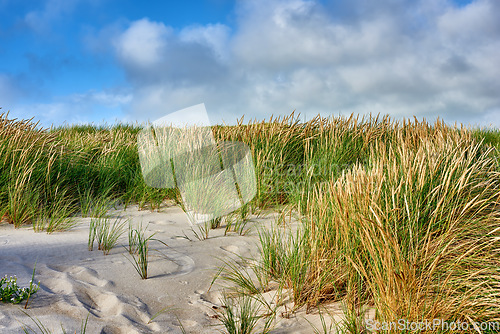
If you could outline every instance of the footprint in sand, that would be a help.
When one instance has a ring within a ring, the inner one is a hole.
[[[68,274],[63,272],[58,271],[51,268],[47,267],[51,272],[50,274],[45,274],[43,271],[42,274],[50,279],[46,279],[43,283],[43,287],[50,292],[55,294],[59,296],[64,295],[69,295],[74,292],[72,280]]]
[[[95,295],[92,299],[96,309],[99,310],[102,315],[107,316],[118,316],[122,314],[123,310],[123,304],[118,298],[115,294],[109,293],[104,293],[100,293]]]
[[[210,291],[196,290],[194,295],[190,295],[188,303],[192,305],[201,305],[204,307],[215,308],[215,309],[219,308],[221,304],[222,294],[220,291]]]
[[[221,246],[220,248],[228,252],[235,254],[240,255],[239,252],[239,247],[234,245],[229,245],[227,246]]]
[[[72,266],[68,271],[69,275],[70,274],[76,279],[98,287],[104,287],[109,285],[113,286],[115,284],[110,281],[103,279],[98,278],[98,274],[96,270],[78,266]]]
[[[44,270],[50,271],[49,276],[52,278],[46,282],[47,290],[59,297],[52,305],[60,310],[61,312],[73,315],[78,314],[83,308],[89,310],[94,316],[104,319],[122,319],[116,321],[123,324],[126,323],[131,326],[130,329],[143,326],[150,318],[147,305],[142,302],[138,297],[122,296],[106,290],[112,282],[99,278],[98,274],[95,270],[77,266],[73,266],[65,268],[60,266],[55,266]],[[155,325],[149,325],[150,329],[154,329]],[[134,331],[128,331],[125,333],[134,333]]]

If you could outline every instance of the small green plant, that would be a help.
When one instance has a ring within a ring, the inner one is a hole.
[[[36,266],[36,261],[33,269],[32,276],[32,277],[30,281],[30,284],[26,301],[24,308],[27,309],[28,307],[29,301],[32,294],[37,292],[39,289],[39,284],[40,282],[37,284],[34,283],[35,272]]]
[[[111,224],[110,219],[102,218],[91,219],[89,230],[88,248],[90,251],[93,250],[93,245],[96,240],[98,245],[98,250],[102,250],[105,255],[109,254],[110,250],[115,247],[120,237],[124,232],[124,227],[127,221],[122,222],[121,217],[117,217]]]
[[[129,247],[128,251],[132,256],[132,260],[128,259],[132,264],[142,279],[148,279],[148,257],[150,248],[149,247],[149,242],[152,240],[158,241],[166,246],[168,245],[161,240],[153,238],[156,233],[154,233],[148,237],[145,236],[145,231],[147,230],[147,226],[143,229],[141,224],[140,228],[132,229],[130,224],[129,226]]]
[[[133,261],[131,262],[138,273],[142,279],[148,279],[148,263],[149,245],[149,241],[153,238],[154,234],[146,238],[145,235],[145,230],[141,229],[134,229],[131,234],[131,239],[129,239],[129,251],[133,249],[132,257]]]
[[[5,303],[9,303],[18,304],[24,300],[27,300],[25,307],[27,309],[28,302],[31,295],[35,293],[39,290],[39,283],[37,284],[33,282],[35,269],[34,268],[32,278],[29,287],[19,287],[17,283],[17,276],[12,276],[8,277],[6,275],[0,279],[0,301]]]
[[[195,228],[191,228],[192,231],[197,239],[201,241],[204,240],[208,239],[210,230],[212,225],[212,222],[210,221],[202,223],[199,223],[197,227],[198,231],[195,230]]]
[[[260,306],[254,299],[248,296],[243,296],[235,300],[224,295],[222,302],[222,310],[219,314],[219,320],[225,328],[228,334],[250,334],[256,329],[257,323],[260,318],[258,314]],[[262,333],[266,333],[268,328],[266,328]]]
[[[129,248],[128,249],[129,254],[136,254],[137,252],[137,241],[135,229],[133,227],[131,222],[129,222],[128,233]]]

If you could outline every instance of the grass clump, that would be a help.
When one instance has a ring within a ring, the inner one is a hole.
[[[277,282],[279,289],[289,293],[295,309],[305,306],[308,310],[329,302],[343,302],[346,308],[345,331],[364,331],[365,307],[374,308],[377,321],[393,322],[402,319],[417,321],[428,319],[473,322],[500,321],[500,287],[498,283],[500,263],[500,172],[497,152],[493,146],[487,145],[469,130],[446,127],[441,121],[432,126],[424,122],[391,123],[384,119],[361,124],[351,121],[323,124],[304,149],[305,168],[294,175],[280,175],[284,180],[304,182],[287,194],[289,202],[302,216],[298,230],[293,233],[287,225],[260,232],[261,259],[251,267],[259,286],[257,292],[246,289],[253,285],[245,277],[246,268],[226,264],[229,273],[224,278],[240,287],[240,293],[255,295]],[[342,165],[339,170],[322,171],[323,166]]]
[[[116,246],[118,240],[125,231],[125,227],[127,223],[127,220],[124,221],[119,217],[112,221],[111,219],[105,218],[95,218],[91,219],[89,230],[88,248],[91,252],[94,246],[94,242],[97,242],[97,249],[102,250],[105,255],[109,254],[110,250]]]
[[[0,196],[0,212],[3,218],[17,227],[32,223],[36,230],[63,230],[69,227],[66,219],[79,212],[84,216],[103,217],[112,203],[140,203],[142,207],[158,208],[166,198],[175,198],[176,192],[166,189],[155,189],[147,187],[142,178],[137,149],[136,136],[141,127],[132,125],[98,126],[69,126],[47,129],[43,129],[31,120],[8,120],[8,113],[0,113]]]
[[[298,248],[307,255],[307,270],[303,279],[305,284],[299,289],[292,285],[295,303],[314,306],[324,298],[334,299],[347,298],[352,303],[373,304],[381,321],[391,321],[403,318],[412,321],[423,319],[464,319],[472,313],[474,321],[483,321],[498,317],[498,311],[489,307],[499,303],[494,282],[500,263],[498,251],[500,180],[493,159],[488,156],[490,149],[481,153],[481,145],[471,140],[461,139],[467,135],[462,133],[460,137],[414,138],[402,135],[398,147],[379,147],[373,150],[370,168],[358,166],[346,172],[341,178],[315,190],[309,203],[308,214],[304,221],[304,234]]]
[[[131,255],[132,259],[128,261],[130,261],[141,278],[142,279],[148,279],[149,250],[150,252],[150,241],[157,241],[161,243],[166,246],[168,245],[161,240],[154,238],[156,233],[151,234],[150,236],[146,237],[147,226],[143,229],[141,224],[141,226],[137,228],[133,228],[129,224],[129,246],[128,250]]]
[[[218,320],[219,319],[228,334],[248,334],[253,333],[257,325],[259,305],[256,301],[249,297],[243,297],[235,301],[225,296],[222,305],[222,310],[219,314]],[[266,331],[261,332],[265,333]]]

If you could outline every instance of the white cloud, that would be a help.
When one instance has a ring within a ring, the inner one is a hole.
[[[117,120],[122,121],[135,121],[123,113],[124,108],[132,101],[132,95],[128,92],[98,91],[90,91],[85,93],[68,95],[59,98],[54,101],[35,103],[17,103],[10,114],[10,118],[28,119],[36,115],[36,121],[40,121],[41,126],[46,127],[53,125],[61,125],[63,121],[65,124],[79,123],[102,122],[115,123]]]
[[[227,56],[226,47],[229,31],[228,27],[220,24],[203,26],[189,26],[177,33],[170,27],[158,22],[153,22],[147,19],[142,19],[132,23],[128,29],[114,39],[114,43],[117,55],[123,65],[128,77],[133,84],[140,88],[150,85],[164,84],[189,85],[195,85],[201,82],[207,83],[219,80],[226,76],[227,67],[224,63]]]
[[[167,27],[162,23],[152,22],[146,18],[133,22],[129,28],[116,40],[115,45],[118,55],[123,62],[128,66],[139,67],[143,67],[147,68],[156,65],[160,62],[162,54],[165,50],[167,37],[171,33],[171,29]]]
[[[146,117],[153,119],[165,113],[203,102],[209,112],[230,122],[242,116],[261,118],[297,111],[310,117],[315,113],[387,113],[399,117],[425,117],[429,119],[440,117],[450,122],[481,123],[488,121],[498,122],[498,117],[491,117],[500,107],[500,56],[500,24],[494,15],[500,11],[500,2],[493,0],[477,0],[465,7],[457,7],[447,0],[396,1],[382,0],[376,4],[361,0],[339,2],[333,7],[310,0],[276,1],[255,0],[239,2],[235,26],[231,30],[223,24],[189,26],[177,32],[161,23],[144,19],[135,22],[119,37],[116,50],[134,90],[133,98],[127,110],[134,117]]]
[[[337,46],[332,42],[343,37],[343,28],[328,24],[327,18],[312,1],[269,2],[259,1],[247,2],[240,15],[239,28],[233,40],[233,48],[238,61],[242,62],[249,66],[254,66],[272,68],[282,68],[286,66],[291,66],[311,64],[324,64],[337,56]]]
[[[129,93],[119,93],[104,91],[92,91],[82,94],[75,94],[71,95],[68,99],[75,103],[95,103],[103,106],[110,107],[114,107],[122,105],[128,105],[132,100],[133,96]]]
[[[84,46],[98,56],[112,51],[125,74],[128,88],[73,94],[29,107],[20,101],[46,96],[44,87],[25,77],[0,74],[0,107],[17,110],[17,118],[40,113],[42,121],[59,123],[60,119],[82,121],[111,116],[114,111],[124,119],[154,119],[166,113],[204,102],[214,121],[232,121],[244,114],[249,118],[266,118],[272,115],[287,114],[294,110],[310,117],[314,114],[379,113],[402,117],[418,116],[433,119],[439,116],[448,121],[500,125],[500,56],[500,21],[497,17],[500,10],[500,0],[475,0],[465,6],[457,6],[450,0],[382,0],[378,1],[356,0],[325,1],[309,0],[242,0],[237,3],[232,27],[219,23],[172,28],[165,23],[145,18],[131,22],[120,20],[94,32],[88,27],[83,39]],[[54,22],[75,11],[82,0],[46,0],[40,8],[25,15],[25,22],[33,29],[48,33]],[[95,4],[98,0],[84,0]]]
[[[469,43],[475,43],[480,33],[480,40],[487,38],[497,39],[500,32],[500,21],[498,18],[498,12],[500,9],[500,3],[495,0],[477,0],[464,7],[458,8],[451,8],[438,19],[438,25],[440,29],[448,38],[455,39],[462,39]]]

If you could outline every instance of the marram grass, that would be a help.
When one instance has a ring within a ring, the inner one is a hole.
[[[85,216],[103,217],[110,205],[118,200],[123,204],[138,203],[143,207],[157,208],[165,198],[176,198],[176,192],[166,189],[153,189],[146,186],[142,178],[137,151],[136,135],[140,128],[132,125],[118,125],[113,127],[81,126],[42,129],[30,120],[8,120],[8,114],[0,114],[0,217],[18,227],[30,223],[38,230],[49,228],[49,232],[70,227],[64,219],[79,213]]]
[[[253,292],[244,288],[253,284],[235,278],[245,277],[246,268],[238,275],[236,265],[227,265],[230,271],[223,277],[250,295],[265,291],[265,281],[276,282],[290,293],[296,308],[303,306],[310,308],[329,302],[343,302],[353,317],[348,322],[356,333],[364,323],[362,310],[367,307],[374,309],[377,321],[393,322],[402,319],[415,322],[436,319],[467,322],[472,327],[475,322],[500,322],[500,174],[497,148],[482,140],[480,131],[473,132],[464,128],[450,128],[440,121],[432,126],[424,122],[393,122],[386,118],[361,121],[351,118],[330,121],[316,119],[315,131],[304,136],[306,143],[301,166],[279,162],[278,169],[259,168],[261,172],[269,172],[271,184],[292,184],[295,189],[277,188],[302,215],[302,225],[296,233],[271,230],[261,231],[261,259],[252,270],[262,276],[257,278],[257,287]]]
[[[415,320],[439,318],[451,321],[500,321],[500,218],[499,214],[500,192],[499,130],[450,127],[440,121],[433,124],[418,120],[397,122],[386,116],[315,118],[303,124],[293,115],[245,124],[240,120],[236,126],[213,126],[212,130],[217,141],[243,141],[252,152],[257,177],[257,195],[248,205],[248,210],[285,206],[299,215],[302,222],[298,231],[293,232],[285,225],[261,232],[261,257],[251,270],[256,278],[254,294],[269,290],[265,285],[275,283],[290,293],[296,307],[312,308],[331,302],[342,302],[352,316],[348,322],[358,331],[363,308],[373,308],[378,321]],[[9,120],[7,114],[0,114],[0,217],[18,227],[29,223],[47,231],[47,222],[53,222],[52,231],[68,227],[64,219],[79,214],[102,218],[111,203],[139,203],[142,208],[157,209],[167,197],[183,205],[178,191],[148,188],[141,175],[136,141],[140,127],[136,125],[94,126],[69,126],[44,130],[31,121]],[[250,286],[255,283],[238,279],[237,266],[232,264],[232,284],[241,281]]]

